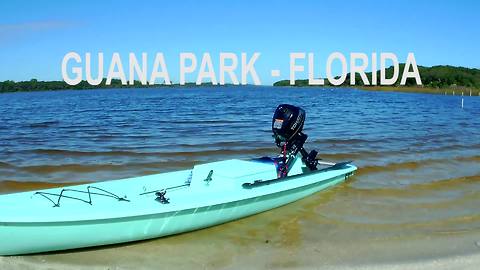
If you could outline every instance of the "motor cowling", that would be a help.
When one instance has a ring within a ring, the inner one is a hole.
[[[299,107],[287,104],[280,104],[277,108],[273,116],[272,123],[272,129],[273,135],[278,146],[283,142],[287,143],[293,140],[296,136],[300,134],[303,129],[304,124],[306,115],[304,110]]]
[[[305,111],[299,107],[287,104],[282,104],[277,107],[272,120],[272,130],[277,146],[282,148],[282,153],[277,168],[279,178],[286,177],[290,168],[298,153],[300,153],[305,164],[310,170],[316,170],[318,162],[316,158],[318,151],[312,150],[309,154],[303,146],[306,141],[308,136],[302,132],[306,116]]]

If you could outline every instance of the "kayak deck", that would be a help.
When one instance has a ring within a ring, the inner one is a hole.
[[[163,236],[202,228],[226,222],[271,209],[286,204],[343,181],[356,170],[355,166],[347,164],[341,168],[323,171],[321,170],[303,173],[301,159],[292,168],[293,175],[273,184],[263,185],[252,189],[242,187],[243,183],[276,178],[276,171],[272,164],[241,160],[227,160],[194,166],[193,170],[187,170],[97,183],[4,195],[0,195],[0,238],[5,240],[0,246],[0,255],[20,254],[126,242]],[[158,200],[158,191],[165,191],[163,203]]]

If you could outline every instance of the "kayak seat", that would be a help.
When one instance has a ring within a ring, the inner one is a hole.
[[[264,156],[264,157],[252,159],[252,161],[261,163],[274,165],[277,173],[278,176],[279,174],[280,169],[279,165],[281,162],[283,158],[281,157],[272,157]]]
[[[283,159],[284,158],[280,156],[278,157],[270,157],[264,156],[264,157],[252,159],[251,161],[257,162],[265,164],[270,164],[274,165],[278,176],[280,172],[280,168],[279,165]],[[297,157],[292,167],[289,171],[289,175],[294,175],[298,174],[303,173],[302,166],[303,163],[300,158]],[[301,162],[297,162],[297,160],[299,161]]]

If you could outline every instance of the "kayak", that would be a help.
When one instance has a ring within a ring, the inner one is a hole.
[[[251,160],[243,160],[235,159],[196,165],[192,169],[126,179],[11,194],[0,196],[0,255],[17,255],[113,244],[155,238],[205,228],[259,213],[290,203],[337,184],[348,178],[357,168],[349,162],[333,163],[320,162],[316,157],[318,153],[314,150],[307,152],[304,146],[308,136],[302,132],[306,114],[302,108],[287,104],[282,104],[277,107],[272,120],[272,130],[276,145],[283,150],[278,157],[271,158],[267,157]]]
[[[272,209],[295,201],[341,182],[348,178],[357,168],[348,162],[334,164],[318,170],[309,170],[300,156],[296,156],[290,167],[286,177],[279,178],[277,169],[274,163],[263,160],[241,160],[235,159],[196,165],[192,169],[125,179],[10,194],[0,195],[0,255],[17,255],[113,244],[155,238],[200,229],[238,219]]]

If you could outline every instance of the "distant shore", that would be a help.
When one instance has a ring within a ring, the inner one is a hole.
[[[458,67],[446,65],[439,65],[430,67],[418,66],[421,77],[421,85],[417,85],[417,82],[411,78],[407,79],[404,83],[406,85],[399,85],[398,82],[393,85],[385,86],[372,85],[372,82],[378,80],[372,80],[372,72],[366,72],[367,82],[364,86],[364,80],[358,73],[354,75],[357,85],[349,85],[351,74],[347,74],[341,85],[336,86],[332,85],[328,82],[325,86],[318,87],[337,87],[354,88],[372,91],[388,91],[414,93],[443,94],[444,95],[459,95],[470,96],[468,95],[477,96],[480,94],[480,69],[474,68]],[[309,79],[297,79],[292,87],[309,87]],[[274,83],[274,86],[279,86],[290,87],[290,80],[282,80]],[[390,78],[394,77],[394,70],[392,66],[385,70],[386,78]],[[376,71],[376,78],[381,78],[380,71]],[[403,70],[405,64],[400,64],[400,70]]]
[[[8,81],[4,82],[0,82],[0,87],[2,84],[9,84],[8,87],[0,88],[0,94],[4,93],[23,92],[56,91],[69,90],[74,90],[117,89],[121,88],[125,89],[132,88],[164,88],[168,89],[177,88],[190,88],[213,87],[241,87],[244,85],[235,85],[231,84],[221,85],[213,85],[209,83],[198,85],[194,83],[187,83],[184,85],[175,84],[169,85],[141,85],[138,81],[133,85],[122,85],[119,80],[113,80],[111,85],[107,85],[103,84],[98,86],[91,86],[85,82],[77,86],[70,86],[61,81],[42,81],[30,80],[32,81],[16,82]],[[335,88],[353,88],[370,91],[402,92],[409,93],[421,93],[447,95],[480,96],[480,89],[474,88],[460,87],[438,88],[423,86],[373,86],[355,85],[351,86],[349,85],[333,86],[329,85],[323,86],[311,86],[303,84],[296,85],[275,85],[272,87],[299,87],[324,88],[328,89]]]
[[[212,86],[211,83],[202,83],[202,85],[197,85],[193,82],[189,82],[184,85],[174,84],[167,85],[165,84],[155,84],[151,85],[149,84],[145,85],[138,81],[134,81],[134,83],[124,85],[119,79],[114,79],[107,86],[105,78],[99,85],[91,85],[86,81],[82,81],[76,85],[69,85],[63,81],[39,81],[35,79],[31,79],[30,81],[21,81],[17,82],[8,80],[6,81],[0,82],[0,93],[25,92],[50,91],[75,90],[83,90],[106,89],[133,88],[162,88],[185,87],[189,88],[198,87],[207,87]],[[231,84],[226,84],[224,85],[213,85],[217,87],[236,86]]]
[[[425,93],[429,94],[452,95],[459,95],[470,96],[480,96],[480,89],[460,88],[439,88],[425,87],[403,86],[352,86],[361,90],[374,91],[399,92],[412,93]]]

